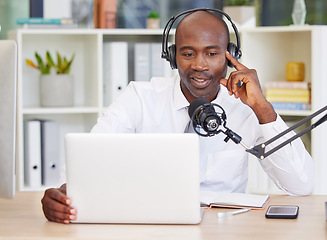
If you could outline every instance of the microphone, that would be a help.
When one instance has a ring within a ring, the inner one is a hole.
[[[221,132],[227,136],[224,140],[226,143],[230,138],[236,143],[240,143],[246,148],[241,141],[242,139],[240,136],[228,128],[226,126],[226,116],[225,112],[223,108],[217,104],[212,103],[206,99],[198,98],[191,102],[188,111],[188,113],[192,121],[194,130],[197,134],[206,137],[215,135]],[[200,132],[202,128],[205,133]],[[217,108],[218,112],[216,111],[215,107]]]
[[[221,125],[221,121],[216,112],[212,104],[207,100],[202,98],[198,98],[191,103],[188,110],[188,113],[193,122],[193,127],[195,123],[195,125],[199,125],[210,135],[215,133],[220,125]]]

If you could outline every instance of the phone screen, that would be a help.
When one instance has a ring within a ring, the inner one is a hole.
[[[284,218],[292,219],[297,218],[298,214],[299,207],[297,206],[291,206],[283,205],[285,206],[279,205],[270,205],[266,213],[266,218],[273,218],[286,219]]]

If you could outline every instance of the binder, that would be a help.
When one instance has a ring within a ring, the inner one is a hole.
[[[24,122],[24,177],[25,185],[32,188],[37,188],[41,186],[41,125],[39,120],[29,120]]]
[[[150,52],[150,43],[135,43],[134,56],[134,64],[135,68],[134,70],[135,74],[134,79],[136,81],[150,81],[151,75],[151,71]]]
[[[171,77],[172,75],[172,71],[170,67],[170,65],[166,60],[161,58],[162,46],[162,44],[160,43],[151,43],[151,77]]]
[[[104,87],[104,104],[107,106],[111,104],[121,93],[125,89],[128,84],[128,42],[105,42],[103,45],[103,63],[104,69],[103,67]]]
[[[60,168],[59,153],[59,125],[56,121],[52,120],[42,120],[41,123],[41,170],[42,168],[41,175],[41,181],[42,185],[51,186],[57,186],[59,182],[60,176],[60,172],[61,166]]]

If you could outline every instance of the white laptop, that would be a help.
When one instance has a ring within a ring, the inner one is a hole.
[[[105,134],[73,133],[65,136],[67,179],[67,195],[72,198],[73,204],[76,208],[78,213],[76,222],[87,223],[123,223],[158,224],[198,224],[201,220],[199,174],[199,143],[197,134]]]
[[[0,40],[0,198],[13,198],[15,194],[15,147],[16,105],[16,89],[17,67],[17,45],[15,41],[11,40]]]

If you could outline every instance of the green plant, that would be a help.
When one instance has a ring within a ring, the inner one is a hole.
[[[158,18],[160,18],[159,14],[155,11],[151,11],[148,16],[148,18],[160,19]]]
[[[252,3],[248,0],[225,0],[224,5],[227,6],[241,6],[252,5]]]
[[[74,53],[70,60],[67,60],[67,58],[60,55],[59,52],[56,53],[57,57],[57,63],[54,62],[51,55],[49,51],[47,51],[45,61],[43,61],[42,57],[36,52],[35,51],[35,56],[37,63],[36,65],[31,59],[26,59],[26,64],[31,67],[40,70],[41,74],[50,74],[51,68],[54,68],[57,74],[69,74],[72,62],[73,62],[75,55]]]

